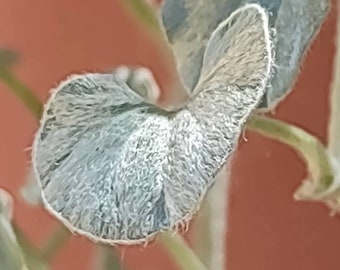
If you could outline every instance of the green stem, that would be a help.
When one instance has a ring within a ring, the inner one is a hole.
[[[0,80],[7,84],[7,85],[12,91],[37,118],[40,118],[40,116],[42,112],[42,104],[39,100],[28,87],[17,78],[16,77],[9,69],[4,68],[0,68]]]
[[[248,121],[246,125],[248,129],[255,131],[267,137],[274,139],[291,146],[303,157],[307,165],[314,184],[315,189],[310,191],[316,195],[318,195],[327,190],[334,182],[333,170],[326,149],[316,137],[299,128],[282,122],[278,120],[271,119],[267,117],[257,115],[253,115]]]
[[[167,233],[163,233],[160,235],[160,239],[164,247],[168,250],[175,260],[180,268],[184,270],[207,270],[206,266],[204,265],[193,251],[187,244],[183,238],[177,233],[175,234]]]
[[[225,245],[228,221],[227,219],[229,187],[228,163],[226,164],[217,175],[215,179],[215,183],[209,192],[201,207],[199,212],[196,216],[194,223],[193,248],[196,253],[204,264],[208,266],[209,269],[220,270],[226,269],[225,268],[227,257],[225,251]]]
[[[336,160],[340,165],[340,2],[339,0],[337,5],[338,11],[337,28],[336,51],[335,55],[334,64],[333,78],[332,85],[330,93],[330,118],[329,131],[328,148],[330,153]]]
[[[226,240],[226,236],[228,228],[228,220],[227,214],[228,206],[229,184],[229,177],[228,168],[229,164],[225,164],[217,175],[215,179],[215,183],[208,194],[207,199],[208,204],[209,220],[209,227],[208,227],[210,244],[209,269],[220,270],[224,270],[226,266],[227,257],[225,252]]]
[[[210,220],[210,208],[209,197],[203,201],[203,202],[198,213],[197,214],[192,225],[194,234],[193,233],[192,242],[193,250],[201,260],[204,264],[209,265],[210,263],[211,251],[210,228],[211,223]],[[208,195],[208,197],[211,196],[211,191]]]
[[[41,249],[40,253],[42,258],[47,261],[50,261],[58,250],[59,250],[61,246],[65,244],[65,242],[69,239],[70,233],[63,225],[58,224],[56,229],[55,230],[52,234],[50,238],[49,238]]]
[[[58,225],[55,231],[52,235],[50,239],[48,239],[41,250],[41,252],[37,251],[33,251],[28,248],[32,246],[18,228],[15,226],[16,230],[20,244],[23,248],[26,254],[30,251],[29,257],[35,258],[35,261],[40,261],[40,257],[47,261],[51,259],[57,250],[66,242],[69,237],[70,233],[62,225]],[[42,113],[43,105],[30,89],[23,83],[9,70],[5,68],[0,68],[0,79],[7,84],[7,85],[12,91],[23,103],[33,114],[38,120]]]
[[[138,21],[143,23],[146,24],[147,28],[152,30],[152,31],[157,33],[161,33],[160,27],[159,24],[158,19],[155,12],[152,7],[143,0],[123,0],[122,3],[127,9],[133,13],[134,13],[137,18]]]
[[[173,54],[171,48],[168,44],[167,39],[162,28],[160,21],[154,9],[147,3],[143,0],[121,0],[122,5],[133,17],[137,19],[137,22],[140,22],[144,24],[149,32],[151,38],[158,44],[159,44],[158,48],[160,51],[165,63],[172,63],[173,59]]]
[[[14,231],[17,238],[17,240],[24,253],[30,256],[37,257],[39,257],[39,253],[35,248],[31,242],[29,241],[25,235],[17,225],[16,223],[12,222],[12,226]]]
[[[98,269],[103,270],[123,270],[123,268],[118,257],[115,253],[112,246],[98,246],[97,254],[97,258],[98,257],[93,269],[98,270]]]

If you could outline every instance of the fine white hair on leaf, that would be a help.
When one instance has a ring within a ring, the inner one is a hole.
[[[32,154],[33,166],[41,187],[43,201],[47,209],[73,231],[86,236],[95,241],[111,244],[133,244],[145,242],[157,233],[186,223],[198,209],[206,193],[212,185],[215,177],[232,153],[247,118],[260,102],[270,75],[272,60],[268,18],[266,11],[257,4],[248,4],[232,13],[212,34],[205,53],[201,76],[191,98],[186,105],[175,111],[164,111],[156,106],[135,88],[155,85],[150,76],[142,72],[131,81],[128,70],[120,69],[110,74],[88,74],[71,76],[53,91],[44,111],[39,130],[35,137]]]
[[[300,63],[304,57],[308,48],[316,35],[319,31],[320,27],[328,12],[330,5],[330,0],[281,0],[282,3],[278,12],[275,27],[277,33],[275,45],[275,70],[270,82],[267,86],[266,95],[263,103],[261,107],[267,107],[271,109],[287,96],[292,89],[293,84],[299,72]]]
[[[259,105],[260,108],[271,109],[276,106],[278,102],[284,98],[291,89],[297,75],[301,61],[315,36],[318,32],[322,23],[326,17],[330,4],[331,0],[212,0],[208,1],[202,0],[164,0],[161,11],[161,20],[167,37],[176,57],[177,68],[180,72],[179,76],[186,87],[187,92],[191,93],[196,86],[200,78],[204,54],[212,31],[232,13],[248,3],[257,4],[268,12],[269,20],[270,25],[276,33],[276,38],[274,42],[273,49],[275,56],[275,69],[271,78],[268,82],[263,100]]]

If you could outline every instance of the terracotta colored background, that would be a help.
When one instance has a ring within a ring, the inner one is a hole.
[[[310,203],[295,202],[291,195],[306,176],[304,164],[290,148],[249,132],[234,157],[232,172],[232,187],[229,236],[228,241],[228,270],[340,270],[340,219],[330,217],[329,212],[324,206]],[[37,0],[33,1],[13,0],[0,0],[0,47],[10,48],[20,53],[21,60],[13,71],[45,101],[48,96],[48,90],[68,74],[83,71],[108,69],[120,64],[142,64],[151,68],[162,87],[170,81],[171,70],[162,59],[156,47],[139,26],[121,9],[119,0],[86,1],[82,0]],[[0,81],[0,186],[9,190],[15,197],[15,220],[38,246],[53,229],[55,222],[44,210],[27,206],[18,195],[18,188],[23,184],[29,159],[29,151],[25,151],[30,145],[38,123]],[[328,101],[328,90],[331,78],[332,59],[334,53],[335,11],[332,11],[307,57],[293,93],[276,110],[276,117],[302,127],[316,135],[325,142],[327,135]],[[146,248],[124,248],[120,256],[128,269],[135,270],[177,269],[159,245],[154,243]],[[74,236],[53,260],[54,270],[83,270],[91,269],[93,245],[85,239]]]

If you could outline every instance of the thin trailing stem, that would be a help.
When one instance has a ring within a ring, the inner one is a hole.
[[[183,237],[177,234],[164,233],[160,235],[160,240],[163,245],[173,257],[176,262],[181,269],[186,270],[208,270],[207,268],[201,261],[194,252],[187,244],[183,238]]]
[[[210,199],[208,198],[204,200],[200,208],[200,209],[192,223],[193,231],[192,240],[191,238],[192,246],[194,251],[204,264],[209,265],[210,263],[211,250],[210,229],[210,206],[208,200]],[[207,195],[210,196],[211,192]]]
[[[9,69],[0,67],[0,80],[2,80],[9,88],[24,104],[32,113],[32,114],[38,118],[39,118],[42,112],[42,104],[39,100],[30,89],[15,76]]]
[[[301,155],[306,162],[313,184],[313,188],[311,188],[311,182],[307,181],[296,194],[297,199],[305,199],[309,196],[313,197],[323,194],[334,182],[334,178],[333,171],[327,151],[320,141],[316,137],[297,127],[281,122],[281,121],[258,115],[253,115],[248,121],[246,125],[248,129],[255,131],[267,137],[274,139],[291,146]]]
[[[64,226],[58,224],[56,228],[44,245],[41,249],[40,252],[41,257],[46,261],[50,261],[58,250],[59,250],[61,246],[63,246],[68,239],[69,239],[70,233]]]
[[[134,13],[137,18],[146,25],[148,29],[151,29],[154,33],[155,31],[158,35],[161,33],[156,14],[151,5],[142,0],[125,0],[121,3],[129,10]]]
[[[336,51],[334,63],[333,79],[332,84],[330,95],[330,116],[329,133],[328,148],[330,153],[336,160],[339,165],[340,163],[340,2],[339,0],[337,5],[338,9],[337,30]]]
[[[162,28],[159,18],[151,4],[149,4],[144,0],[123,0],[121,2],[123,7],[134,17],[138,19],[138,21],[144,24],[149,33],[151,38],[158,44],[159,44],[158,48],[160,51],[162,56],[167,63],[171,63],[173,59],[173,55],[170,46],[167,46],[166,37]]]
[[[226,263],[226,257],[225,246],[228,220],[227,217],[228,204],[229,184],[228,164],[225,164],[222,169],[217,176],[215,180],[215,184],[207,198],[210,218],[209,234],[210,236],[210,244],[211,248],[210,253],[209,269],[220,270],[224,270]]]
[[[339,194],[340,188],[340,120],[339,122],[340,116],[340,2],[338,1],[337,5],[338,11],[337,26],[336,49],[333,72],[333,77],[332,86],[330,92],[330,118],[328,134],[328,151],[329,155],[332,160],[332,164],[335,171],[335,180],[333,186],[327,192],[327,198],[323,198],[322,201],[332,209],[333,213],[340,213],[340,198]]]
[[[104,246],[97,246],[95,250],[95,258],[92,269],[95,270],[122,270],[124,269],[120,262],[119,258],[118,257],[115,253],[112,246],[106,246],[102,245]]]

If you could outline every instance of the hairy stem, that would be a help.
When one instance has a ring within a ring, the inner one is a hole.
[[[121,2],[123,7],[134,17],[140,22],[144,24],[149,33],[151,38],[158,44],[159,44],[158,48],[160,51],[163,58],[166,63],[171,63],[173,60],[173,54],[171,49],[166,40],[167,39],[163,31],[160,21],[154,8],[144,0],[123,0]]]
[[[92,269],[95,270],[122,270],[124,269],[120,263],[120,261],[118,257],[115,253],[112,246],[106,246],[102,245],[104,246],[96,246],[95,253],[95,258]]]
[[[207,198],[203,202],[198,213],[193,221],[192,228],[193,226],[193,234],[191,239],[193,248],[194,251],[201,260],[205,265],[209,265],[210,263],[211,252],[210,229],[210,206]],[[207,195],[210,196],[211,192]]]
[[[142,22],[150,29],[155,32],[159,34],[161,32],[160,29],[157,16],[151,5],[147,3],[143,0],[125,0],[121,3],[129,10]]]
[[[320,195],[328,189],[334,182],[333,170],[329,159],[327,151],[319,140],[314,136],[299,128],[282,122],[278,120],[271,119],[267,117],[257,115],[253,115],[247,122],[247,128],[257,132],[267,137],[274,139],[291,146],[301,155],[306,162],[311,177],[312,182],[308,181],[302,187],[296,194],[297,199],[305,199],[310,196],[312,197]],[[311,187],[310,183],[313,183],[313,187]]]
[[[335,158],[338,164],[340,164],[340,4],[339,0],[337,5],[338,9],[337,30],[336,51],[334,63],[333,80],[330,95],[330,110],[331,114],[330,115],[329,134],[328,147],[329,151],[333,158]]]
[[[65,227],[59,224],[58,224],[55,230],[51,235],[49,239],[48,239],[41,249],[40,254],[42,258],[47,261],[50,261],[58,250],[62,247],[69,238],[70,234],[70,233]]]
[[[160,235],[160,240],[165,248],[166,248],[178,265],[182,270],[207,270],[206,266],[204,265],[193,251],[187,244],[183,238],[178,234],[164,233]]]
[[[228,185],[228,170],[227,172],[228,165],[226,164],[222,169],[217,176],[215,180],[215,184],[212,188],[208,195],[207,200],[208,201],[209,223],[210,247],[211,247],[209,259],[209,269],[220,270],[225,270],[226,260],[225,244],[226,240],[227,227]]]

